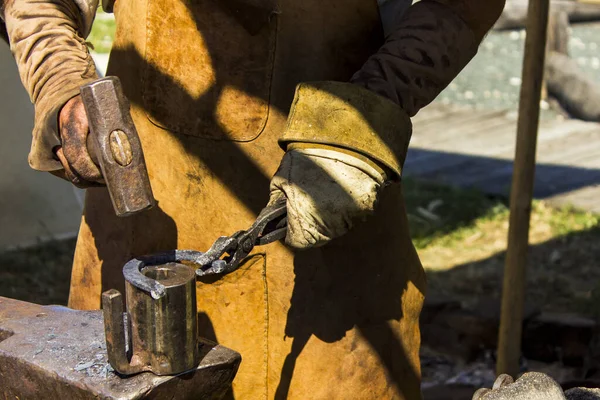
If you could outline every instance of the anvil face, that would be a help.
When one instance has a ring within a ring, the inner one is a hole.
[[[174,376],[159,376],[149,373],[143,373],[129,377],[120,377],[113,371],[108,362],[105,342],[103,320],[101,311],[77,311],[61,306],[44,306],[0,297],[0,397],[26,399],[164,399],[220,399],[226,394],[237,371],[241,358],[237,352],[209,342],[200,342],[201,363],[195,370]]]

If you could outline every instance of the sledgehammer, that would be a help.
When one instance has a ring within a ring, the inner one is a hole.
[[[87,142],[88,151],[94,161],[100,168],[108,189],[115,212],[117,216],[128,216],[152,207],[155,203],[139,138],[131,116],[129,102],[123,93],[120,81],[117,77],[106,77],[81,87],[81,94],[89,123],[90,132]]]

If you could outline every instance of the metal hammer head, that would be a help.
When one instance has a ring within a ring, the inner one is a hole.
[[[116,77],[106,77],[81,87],[81,94],[89,122],[91,141],[88,139],[88,150],[99,165],[110,195],[117,216],[128,216],[152,207],[155,203],[138,134],[131,117],[129,103],[122,90],[120,80]]]

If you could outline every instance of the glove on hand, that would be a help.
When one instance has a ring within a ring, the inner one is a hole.
[[[546,374],[535,372],[524,373],[516,382],[508,375],[504,374],[499,376],[495,381],[492,389],[483,388],[476,391],[471,400],[596,400],[600,399],[600,389],[578,388],[572,388],[563,393],[561,386]]]
[[[479,389],[474,395],[472,400],[567,400],[559,384],[548,376],[542,373],[531,372],[523,375],[516,382],[508,375],[504,374],[499,376],[496,380],[492,389]]]
[[[288,221],[287,244],[296,248],[303,248],[319,246],[346,233],[352,226],[354,220],[366,217],[373,212],[379,193],[387,180],[398,182],[411,131],[410,119],[397,104],[357,85],[335,82],[316,82],[298,86],[286,129],[280,142],[287,150],[280,167],[271,183],[271,203],[285,196],[287,200]]]
[[[375,206],[380,188],[384,186],[386,174],[359,154],[352,155],[337,151],[333,148],[295,148],[290,144],[281,164],[271,183],[271,203],[275,202],[283,196],[287,198],[288,229],[286,239],[287,244],[298,249],[319,246],[346,233],[352,226],[355,219],[363,218],[371,214]]]

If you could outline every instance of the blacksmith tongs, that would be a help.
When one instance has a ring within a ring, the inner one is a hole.
[[[249,255],[255,246],[265,245],[285,238],[287,230],[287,219],[286,200],[282,199],[263,209],[258,216],[256,220],[248,230],[236,232],[232,235],[218,238],[206,253],[194,250],[174,250],[135,258],[126,263],[123,270],[126,280],[134,286],[151,294],[153,298],[158,299],[165,295],[166,289],[162,283],[146,276],[142,273],[145,267],[174,263],[185,262],[189,265],[196,266],[196,276],[201,277],[216,275],[223,275],[233,272],[238,269],[242,260]]]
[[[196,271],[196,275],[200,277],[212,275],[222,275],[230,273],[238,269],[241,261],[250,254],[254,247],[268,244],[286,237],[287,223],[286,201],[283,199],[263,209],[258,216],[256,220],[248,230],[243,231],[239,231],[230,236],[224,236],[217,239],[208,251],[199,256],[195,262],[201,266]]]

